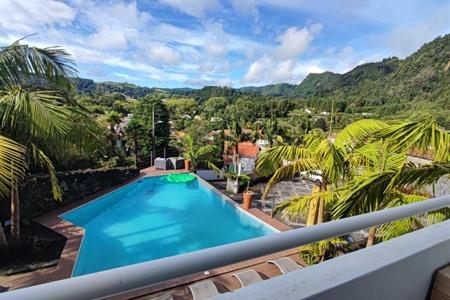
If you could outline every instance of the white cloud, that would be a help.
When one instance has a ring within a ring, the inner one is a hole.
[[[205,53],[212,56],[219,57],[226,55],[228,53],[228,49],[227,48],[224,44],[216,43],[206,43],[204,47]]]
[[[292,83],[298,83],[307,75],[309,71],[323,72],[323,69],[318,65],[311,62],[306,64],[298,61],[298,56],[307,49],[314,38],[316,34],[320,33],[323,27],[319,22],[308,27],[301,28],[295,27],[290,27],[283,33],[277,37],[279,45],[273,49],[266,49],[266,54],[261,58],[252,63],[246,73],[241,80],[241,84],[263,84],[283,82]]]
[[[308,28],[304,27],[305,28],[291,27],[289,28],[282,34],[277,38],[280,44],[275,50],[275,55],[281,59],[294,58],[298,57],[308,47],[310,43],[313,39],[315,34],[319,33],[322,29],[323,26],[320,24],[314,24]]]
[[[170,47],[167,46],[159,43],[155,43],[149,47],[149,51],[148,52],[150,59],[165,65],[176,65],[180,63],[181,59],[179,52]]]
[[[200,18],[204,16],[207,11],[212,11],[217,10],[222,8],[222,6],[218,0],[160,0],[160,2],[170,6],[188,15]]]
[[[419,23],[412,26],[397,26],[385,37],[383,42],[387,44],[395,55],[402,57],[404,57],[412,53],[425,43],[430,41],[430,37],[435,37],[439,35],[447,34],[450,30],[450,7],[447,3],[447,7],[440,9],[435,12],[427,19]]]
[[[110,49],[114,50],[116,49],[123,50],[127,49],[128,42],[126,37],[124,33],[111,30],[107,29],[102,29],[102,30],[89,36],[88,40],[88,44],[93,47],[99,49],[103,49],[107,50]]]
[[[126,32],[135,32],[139,29],[144,29],[152,19],[152,16],[147,12],[143,12],[138,9],[136,1],[127,2],[117,1],[106,1],[94,2],[92,1],[76,0],[76,6],[80,13],[81,20],[85,21],[97,28],[112,28]]]
[[[259,83],[265,81],[267,66],[269,63],[269,58],[264,58],[256,61],[251,64],[247,72],[242,79],[241,82],[245,84],[250,83]]]
[[[247,72],[241,80],[241,84],[253,84],[258,85],[279,83],[281,82],[285,83],[298,84],[310,73],[321,73],[325,71],[322,67],[319,66],[319,62],[312,60],[302,63],[294,59],[290,59],[278,61],[270,57],[266,56],[252,64]]]
[[[43,27],[52,25],[56,23],[60,25],[66,25],[73,20],[76,14],[74,10],[69,6],[61,1],[47,0],[21,1],[13,0],[2,0],[0,3],[0,28],[13,31],[19,31],[24,34],[35,33],[38,27]]]
[[[232,0],[231,3],[234,9],[238,12],[242,14],[258,15],[258,12],[256,0]]]
[[[140,32],[145,30],[152,18],[149,14],[138,10],[136,2],[125,3],[119,2],[105,3],[99,3],[80,1],[77,8],[81,19],[91,26],[95,28],[96,32],[88,37],[87,41],[88,45],[98,49],[113,49],[125,50],[131,41],[139,40]]]
[[[216,85],[224,87],[233,87],[234,83],[230,78],[224,78],[220,79],[216,81]]]
[[[123,73],[118,72],[114,72],[114,75],[118,77],[122,78],[129,81],[140,81],[141,79],[141,78],[133,76]]]
[[[191,85],[198,86],[215,86],[228,87],[232,87],[234,84],[233,80],[229,78],[221,78],[215,79],[208,76],[202,75],[202,76],[194,78],[190,78],[184,81],[184,83]]]

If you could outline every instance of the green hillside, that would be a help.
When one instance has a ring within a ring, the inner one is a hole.
[[[450,127],[450,33],[424,45],[420,49],[405,59],[387,58],[379,62],[363,64],[344,74],[326,72],[319,74],[310,74],[298,85],[282,83],[258,87],[246,87],[235,89],[226,87],[208,86],[199,89],[183,88],[171,89],[140,87],[133,84],[112,82],[96,83],[88,79],[76,79],[78,89],[81,93],[100,94],[117,92],[133,98],[140,98],[146,95],[163,92],[170,97],[185,97],[192,98],[201,103],[212,97],[226,97],[231,103],[242,97],[264,100],[276,98],[283,99],[305,99],[306,103],[320,110],[329,110],[332,102],[339,102],[341,107],[345,107],[345,112],[352,113],[371,113],[384,117],[394,116],[398,117],[411,115],[417,111],[432,113],[445,127]]]

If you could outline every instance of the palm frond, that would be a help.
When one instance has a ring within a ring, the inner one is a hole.
[[[36,147],[33,143],[31,146],[31,148],[33,159],[33,160],[41,166],[46,168],[49,175],[49,177],[52,189],[53,196],[55,200],[57,200],[61,201],[62,199],[62,191],[59,185],[59,182],[56,173],[56,171],[52,162],[44,152]]]
[[[8,86],[14,86],[21,85],[24,76],[30,78],[36,77],[45,78],[50,81],[55,83],[60,86],[70,87],[70,77],[76,76],[77,72],[74,66],[74,62],[68,53],[59,47],[38,48],[20,44],[18,41],[9,46],[0,48],[0,84]]]
[[[328,239],[302,246],[299,248],[301,257],[308,265],[316,264],[331,257],[337,256],[342,250],[347,243],[345,240],[339,237]]]
[[[450,175],[450,163],[441,163],[435,162],[430,164],[417,166],[415,164],[411,163],[406,164],[400,171],[391,185],[400,186],[412,185],[417,187],[422,186],[436,182],[440,178],[446,175]]]
[[[26,148],[22,145],[4,136],[0,135],[0,195],[5,196],[9,195],[12,186],[16,185],[18,183],[24,178],[26,170]]]
[[[388,188],[392,179],[396,174],[397,172],[387,171],[385,172],[366,172],[362,175],[356,177],[338,190],[339,200],[333,210],[333,218],[339,218],[356,214],[365,213],[378,210],[381,204],[389,195],[390,190]]]
[[[30,92],[17,87],[8,88],[0,94],[0,121],[3,128],[8,128],[11,132],[19,134],[28,133],[33,137],[46,139],[52,136],[66,134],[70,128],[70,124],[68,120],[70,113],[69,109],[58,102],[63,99],[54,91],[38,91]]]
[[[255,172],[260,176],[268,176],[273,174],[284,163],[288,163],[295,160],[302,159],[310,159],[313,157],[313,153],[308,149],[300,147],[294,146],[284,146],[276,146],[268,149],[259,154],[258,158],[255,165]]]
[[[290,216],[307,213],[310,205],[310,202],[319,198],[324,200],[326,207],[328,208],[332,207],[337,200],[338,194],[332,191],[323,191],[321,192],[317,192],[311,195],[294,195],[290,197],[276,206],[274,212],[275,214],[280,213],[284,216],[288,217]]]
[[[382,225],[378,228],[377,235],[383,240],[387,240],[401,236],[401,235],[409,233],[420,228],[421,225],[416,216],[407,218],[388,223]]]
[[[288,163],[285,165],[278,168],[267,183],[263,197],[265,198],[267,194],[274,185],[279,182],[286,179],[293,179],[297,175],[304,171],[310,171],[317,170],[320,166],[316,159],[312,158],[308,158],[304,159],[298,159]]]
[[[374,134],[387,126],[387,124],[381,121],[372,119],[364,119],[352,123],[344,128],[337,136],[334,143],[338,147],[342,149],[347,152],[351,152],[355,148],[361,145],[365,142],[372,138]]]
[[[435,120],[425,122],[409,121],[405,121],[395,122],[379,131],[379,137],[390,139],[395,147],[394,150],[405,149],[419,149],[423,151],[434,150],[434,160],[441,162],[448,162],[450,158],[450,133],[439,126],[436,121]]]
[[[321,161],[321,167],[318,169],[322,170],[325,179],[333,182],[337,182],[341,177],[344,172],[344,167],[345,163],[343,155],[341,151],[335,145],[335,144],[327,139],[323,139],[317,147],[315,152],[317,161]]]
[[[207,145],[200,147],[197,151],[198,158],[200,159],[210,157],[216,155],[218,150],[217,146],[213,145]]]
[[[444,208],[431,212],[427,213],[427,215],[426,226],[427,226],[441,222],[445,220],[450,219],[450,208],[446,207],[448,208]]]

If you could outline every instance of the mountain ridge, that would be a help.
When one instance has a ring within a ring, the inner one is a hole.
[[[204,101],[213,96],[237,97],[241,95],[258,95],[268,97],[297,98],[309,99],[313,98],[334,99],[341,99],[351,103],[358,101],[378,101],[383,103],[395,101],[399,102],[429,99],[440,100],[450,95],[450,87],[449,70],[445,68],[450,62],[450,33],[421,46],[416,52],[403,59],[395,57],[386,58],[379,62],[375,62],[358,65],[348,72],[341,74],[328,71],[321,73],[312,73],[308,75],[298,84],[279,83],[257,87],[253,86],[236,88],[213,86],[207,86],[198,89],[190,88],[173,88],[141,87],[132,83],[110,81],[97,83],[90,79],[76,78],[77,89],[82,93],[107,93],[118,92],[134,98],[139,98],[157,92],[166,92],[173,96],[180,96],[191,97],[200,101]]]

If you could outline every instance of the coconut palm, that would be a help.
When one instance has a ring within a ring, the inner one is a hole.
[[[81,107],[66,94],[71,88],[70,78],[76,74],[73,62],[68,54],[62,49],[56,47],[46,48],[37,48],[15,42],[10,46],[0,48],[0,120],[1,132],[23,145],[26,150],[26,164],[21,169],[26,170],[28,163],[32,163],[46,169],[50,178],[54,198],[59,200],[62,196],[52,159],[62,155],[68,147],[78,143],[83,144],[92,132],[84,123],[89,123],[89,119],[85,117]],[[13,240],[19,240],[20,228],[18,188],[21,182],[20,177],[8,175],[12,185],[11,196],[11,231]],[[12,166],[16,165],[13,161],[9,161]],[[50,90],[43,89],[50,86]]]

